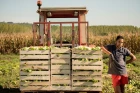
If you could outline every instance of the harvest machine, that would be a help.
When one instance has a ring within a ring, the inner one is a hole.
[[[53,7],[41,8],[42,3],[40,2],[42,1],[38,1],[37,6],[38,4],[38,8],[37,12],[39,15],[39,22],[34,22],[33,25],[34,42],[35,45],[36,39],[35,41],[37,29],[36,25],[39,25],[39,45],[45,45],[50,46],[52,44],[55,46],[61,46],[59,47],[65,46],[69,46],[74,47],[76,45],[88,45],[88,40],[89,42],[88,35],[88,22],[86,20],[86,15],[88,11],[86,8],[87,7]],[[63,25],[65,25],[67,24],[71,25],[72,30],[70,34],[71,34],[72,41],[69,42],[69,44],[63,44],[64,41],[62,41],[63,32],[62,29]],[[51,25],[59,25],[60,27],[60,33],[58,33],[60,36],[59,44],[51,43],[53,42],[51,36],[52,38],[51,33]],[[50,18],[53,19],[57,18],[64,19],[62,18],[67,18],[69,20],[72,18],[78,19],[78,21],[72,22],[69,21],[65,22],[50,22],[46,21]],[[75,36],[79,36],[77,38],[77,42],[75,42],[76,40],[75,41]],[[78,31],[76,31],[75,26],[78,26]],[[45,36],[46,40],[44,38]]]
[[[38,31],[39,33],[39,46],[44,46],[40,48],[34,47],[36,48],[24,48],[20,50],[20,89],[22,93],[31,92],[39,93],[54,92],[63,92],[61,93],[68,92],[66,93],[73,92],[83,92],[102,93],[102,71],[103,67],[102,56],[102,52],[99,50],[80,50],[79,48],[75,48],[76,46],[89,45],[88,40],[89,42],[88,35],[88,23],[86,20],[86,15],[88,11],[85,7],[55,7],[41,8],[42,3],[43,2],[39,1],[37,2],[38,8],[37,12],[39,15],[39,22],[34,22],[33,24],[33,28],[34,46],[36,46],[37,38],[36,39]],[[72,41],[63,43],[64,42],[62,38],[63,35],[62,30],[62,26],[66,24],[70,24],[72,30],[70,34],[71,34]],[[60,27],[60,33],[58,33],[60,36],[59,43],[56,43],[52,42],[51,29],[51,25],[59,25]],[[70,18],[75,18],[79,20],[75,22],[48,22],[48,18],[65,18],[69,19]],[[51,48],[53,49],[48,48],[48,47],[52,46],[59,47],[60,48]],[[74,30],[76,25],[78,27],[78,31]],[[36,26],[39,25],[39,28]],[[65,48],[68,47],[70,48]]]

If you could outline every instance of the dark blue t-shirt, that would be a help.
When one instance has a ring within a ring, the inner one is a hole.
[[[126,56],[129,56],[130,55],[130,51],[126,48],[122,47],[118,49],[116,49],[116,45],[108,45],[107,44],[106,49],[112,53],[109,57],[109,66],[108,73],[111,74],[118,75],[122,75],[127,74],[126,67]]]

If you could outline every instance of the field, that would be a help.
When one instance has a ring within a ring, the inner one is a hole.
[[[16,89],[17,93],[19,92],[19,50],[20,48],[33,45],[33,39],[31,29],[31,25],[19,24],[0,24],[0,93],[1,93],[2,89],[9,89],[11,91]],[[113,44],[117,35],[123,35],[125,39],[125,47],[126,47],[132,51],[136,56],[137,58],[136,62],[127,65],[130,81],[128,85],[126,87],[126,93],[140,93],[140,73],[139,69],[140,65],[140,47],[139,49],[140,43],[140,28],[132,26],[91,26],[89,29],[89,43],[92,44],[99,45],[102,43],[103,45],[112,44]],[[103,93],[113,93],[113,87],[112,89],[111,79],[109,75],[107,75],[107,73],[108,65],[107,67],[108,59],[106,55],[104,55],[104,59],[103,60],[104,64],[103,77],[104,78],[103,83]],[[70,42],[71,38],[71,28],[67,27],[64,27],[63,30],[65,31],[63,37],[63,41],[67,41]],[[59,27],[55,26],[53,26],[52,30],[53,30],[52,34],[53,34],[54,43],[58,41],[55,40],[59,40]],[[14,93],[16,92],[7,92],[10,93]],[[5,91],[9,91],[7,90],[5,90]],[[24,28],[24,32],[23,30]]]
[[[101,43],[104,45],[116,43],[114,42],[117,35],[121,35],[124,36],[125,40],[125,41],[124,45],[134,53],[139,52],[140,52],[140,47],[139,49],[140,43],[140,28],[132,26],[90,26],[89,29],[89,43],[91,44],[100,45]],[[17,54],[19,53],[19,49],[23,47],[33,46],[33,38],[31,26],[30,24],[11,24],[1,23],[0,26],[0,46],[0,53],[3,54],[8,54],[12,53]],[[67,41],[67,42],[71,43],[72,38],[71,37],[72,30],[71,27],[67,26],[64,26],[62,29],[63,34],[62,39],[63,41]],[[53,43],[59,42],[60,38],[59,32],[60,28],[59,26],[52,26],[51,29],[52,29],[52,33]],[[77,27],[75,27],[75,32],[77,32]],[[77,41],[77,35],[75,41],[76,43]],[[37,46],[38,44],[38,40],[36,44]],[[37,36],[36,38],[38,38]]]
[[[4,33],[0,34],[0,46],[1,44],[0,49],[0,53],[3,54],[8,54],[13,53],[17,54],[19,53],[19,49],[23,47],[26,47],[33,46],[33,37],[31,32],[21,33],[6,34]],[[140,47],[139,49],[140,43],[140,33],[136,32],[138,33],[124,33],[120,34],[123,35],[125,39],[125,41],[124,46],[131,50],[133,53],[140,52]],[[112,35],[110,34],[106,36],[98,36],[92,35],[92,32],[89,32],[90,37],[89,39],[89,43],[91,44],[100,45],[102,43],[104,45],[110,44],[114,44],[115,39],[118,34],[116,34],[116,33]],[[72,37],[71,36],[70,33],[69,35],[64,35],[63,41],[67,41],[71,43],[70,40],[70,38],[68,40],[67,37]],[[59,40],[59,37],[55,37],[54,40]],[[52,35],[57,36],[59,35],[57,34],[56,33],[56,32]],[[56,42],[58,41],[54,41],[54,43]],[[77,42],[76,40],[75,42]],[[36,44],[37,46],[37,43]]]
[[[12,54],[14,55],[0,55],[0,90],[2,91],[1,89],[5,88],[9,89],[9,91],[13,90],[11,89],[16,89],[17,93],[18,93],[19,83],[19,55],[18,55]],[[137,61],[131,64],[128,64],[127,66],[129,74],[130,82],[126,87],[126,93],[140,93],[140,73],[139,69],[140,63],[139,64],[140,58],[140,53],[138,53],[137,55],[136,53]],[[107,65],[108,59],[105,54],[104,57],[104,61],[103,78],[103,93],[113,93],[113,87],[112,89],[111,79],[109,75],[107,75],[107,70],[108,66]],[[12,93],[11,92],[8,92],[8,93]],[[13,93],[14,93],[16,92],[12,92]]]

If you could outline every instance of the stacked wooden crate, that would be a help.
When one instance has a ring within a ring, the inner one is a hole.
[[[96,50],[98,51],[92,50],[82,50],[74,48],[72,51],[68,48],[48,48],[48,50],[20,50],[20,90],[23,91],[42,91],[40,90],[49,91],[102,91],[102,71],[103,67],[102,54],[101,50]]]
[[[103,68],[102,53],[99,49],[98,51],[92,50],[85,50],[73,49],[72,52],[72,91],[102,91],[102,70]]]
[[[71,63],[70,65],[71,59],[70,61],[71,57],[71,53],[69,48],[52,48],[51,51],[51,90],[63,90],[61,91],[66,90],[71,90],[71,72],[70,74],[71,67]]]
[[[42,90],[50,90],[50,50],[20,50],[20,90],[23,91]]]

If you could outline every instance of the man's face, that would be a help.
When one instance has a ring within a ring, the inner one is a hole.
[[[116,42],[116,47],[119,48],[123,46],[124,40],[125,39],[118,39]]]

